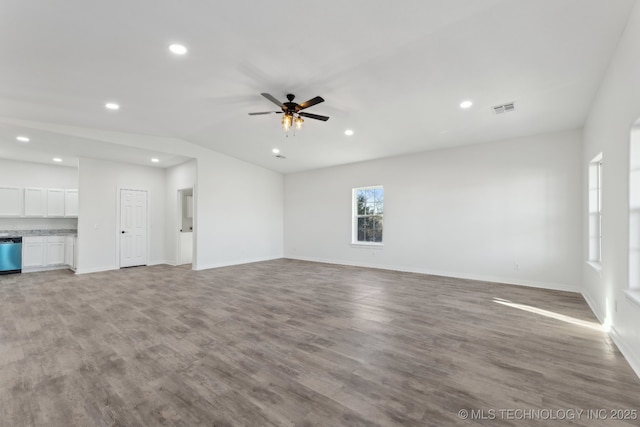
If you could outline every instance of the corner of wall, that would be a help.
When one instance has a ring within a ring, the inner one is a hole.
[[[609,334],[610,336],[633,370],[640,379],[640,354],[636,353],[631,346],[627,345],[627,343],[624,339],[612,325]]]
[[[591,297],[589,293],[584,289],[581,293],[585,301],[600,323],[603,324],[605,323],[605,318],[604,313],[597,304],[595,299]]]

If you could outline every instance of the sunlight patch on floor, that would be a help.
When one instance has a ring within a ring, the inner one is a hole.
[[[592,322],[579,319],[551,311],[538,308],[533,306],[522,304],[514,303],[508,300],[498,298],[494,298],[494,302],[502,305],[540,315],[546,317],[551,318],[575,325],[583,327],[602,332],[605,332],[605,328],[597,322]]]

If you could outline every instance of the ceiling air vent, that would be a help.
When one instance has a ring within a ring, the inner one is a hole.
[[[515,110],[515,106],[513,102],[505,104],[499,105],[492,107],[494,114],[501,114],[511,112]]]

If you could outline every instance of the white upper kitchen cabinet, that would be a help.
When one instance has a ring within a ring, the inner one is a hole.
[[[23,189],[16,187],[4,187],[0,187],[0,216],[5,217],[19,217],[23,215]]]
[[[47,190],[43,188],[31,188],[27,187],[24,191],[24,216],[31,217],[44,217],[47,213]]]
[[[65,189],[64,213],[64,217],[78,217],[78,189]]]
[[[47,217],[65,217],[65,190],[59,189],[47,189]]]

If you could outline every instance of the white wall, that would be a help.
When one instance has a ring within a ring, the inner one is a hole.
[[[197,180],[194,197],[195,210],[194,227],[195,248],[194,269],[203,269],[248,262],[280,258],[283,253],[283,175],[212,151],[206,151],[198,155]]]
[[[201,269],[283,257],[283,175],[224,155],[181,139],[129,134],[61,125],[38,123],[39,128],[80,138],[94,139],[117,145],[123,143],[139,149],[178,155],[197,159],[197,180],[194,188],[195,214],[194,232],[195,250],[194,268]],[[104,242],[112,246],[109,235],[103,231],[94,233],[93,221],[89,218],[82,217],[79,224],[79,233],[90,232],[86,239],[80,236],[86,245],[79,256],[81,268],[101,269],[116,268],[115,261],[108,256],[111,249],[103,249]],[[80,215],[91,213],[100,223],[112,224],[111,214],[96,208],[83,207],[82,188],[110,188],[120,179],[111,172],[109,168],[98,162],[99,171],[91,171],[89,161],[85,159],[85,166],[80,165]],[[89,195],[87,201],[91,201],[104,208],[111,209],[111,202],[102,200],[96,195]],[[163,241],[153,247],[166,251],[167,241],[163,235]],[[92,234],[98,234],[95,245],[90,239]],[[83,255],[89,260],[89,264],[82,264]],[[171,262],[167,253],[163,253],[166,262]],[[162,192],[165,198],[168,190],[163,187]],[[101,178],[100,171],[104,171],[107,177]],[[115,169],[124,166],[114,162]],[[167,226],[162,227],[164,235]]]
[[[288,175],[285,179],[285,257],[367,266],[572,290],[578,290],[581,271],[581,132],[572,131],[418,154]],[[383,185],[385,190],[384,249],[351,246],[351,207],[352,187]]]
[[[166,263],[165,244],[165,170],[161,169],[93,159],[81,158],[79,164],[79,204],[77,273],[84,273],[108,270],[118,268],[118,235],[119,213],[119,188],[148,190],[149,219],[149,264]]]
[[[18,187],[30,187],[72,189],[78,188],[78,168],[37,163],[0,159],[0,185]],[[0,218],[0,230],[10,230],[15,229],[19,230],[36,229],[75,229],[77,225],[77,219],[47,218]]]
[[[593,103],[584,130],[584,152],[582,169],[586,180],[587,163],[599,152],[603,152],[603,236],[602,269],[600,273],[583,263],[584,295],[599,319],[611,327],[611,333],[619,347],[636,372],[640,376],[640,304],[631,300],[624,292],[629,288],[628,271],[629,219],[628,215],[629,199],[629,148],[631,127],[640,116],[640,12],[640,4],[636,3],[634,10],[630,16],[627,28],[621,39],[599,91]],[[585,238],[583,250],[583,260],[587,260],[588,248]],[[583,212],[587,211],[586,185],[583,189],[584,201]],[[588,229],[586,220],[583,225],[583,233],[587,237]]]
[[[0,218],[0,230],[77,230],[77,218]]]
[[[192,160],[166,170],[166,191],[165,195],[166,203],[166,253],[168,262],[173,265],[177,264],[178,258],[177,249],[178,245],[177,238],[177,234],[180,229],[180,217],[178,217],[178,190],[195,187],[197,176],[197,160]]]
[[[80,159],[79,175],[78,272],[85,273],[118,268],[117,249],[117,188],[145,189],[149,190],[151,219],[150,228],[150,263],[175,263],[177,255],[174,228],[176,212],[176,193],[179,188],[194,187],[194,202],[195,206],[194,237],[195,242],[194,269],[203,269],[283,257],[283,178],[281,174],[207,150],[201,150],[197,159],[167,170],[92,159]]]
[[[70,189],[77,188],[78,184],[78,169],[74,167],[61,166],[12,160],[0,159],[0,185],[19,187],[31,187],[54,188]]]

